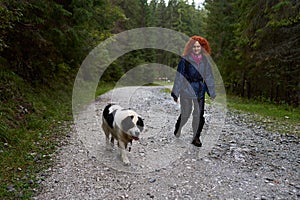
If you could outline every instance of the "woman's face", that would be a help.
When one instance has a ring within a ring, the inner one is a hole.
[[[193,46],[192,48],[193,52],[193,53],[197,55],[201,53],[201,46],[199,42],[197,41],[196,41]]]

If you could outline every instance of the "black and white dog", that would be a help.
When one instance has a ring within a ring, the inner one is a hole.
[[[118,142],[118,146],[120,151],[121,159],[125,165],[130,165],[130,162],[127,156],[126,151],[128,144],[132,145],[132,140],[138,140],[141,132],[142,132],[144,127],[144,123],[141,117],[137,113],[130,109],[125,109],[118,105],[112,104],[108,104],[105,108],[103,112],[102,119],[102,128],[105,134],[106,138],[106,148],[111,149],[114,145],[115,138]],[[109,138],[111,134],[111,139]],[[130,151],[130,146],[129,149]]]

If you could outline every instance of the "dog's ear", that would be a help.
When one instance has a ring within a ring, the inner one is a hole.
[[[144,123],[142,118],[140,117],[138,117],[137,125],[140,130],[141,131],[142,131],[144,127]]]

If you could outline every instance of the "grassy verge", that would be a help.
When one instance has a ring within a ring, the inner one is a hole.
[[[38,87],[33,87],[25,82],[16,74],[8,70],[1,70],[0,73],[0,164],[0,199],[28,199],[32,198],[38,189],[40,183],[43,181],[41,177],[38,177],[38,173],[52,165],[52,156],[57,148],[70,130],[70,124],[72,124],[72,93],[73,83],[68,84],[56,82],[55,86],[51,88],[42,86]],[[114,84],[101,83],[96,92],[97,96],[102,94],[113,88]]]
[[[243,99],[238,97],[232,96],[227,96],[228,108],[237,112],[242,113],[249,113],[250,115],[249,119],[250,121],[263,126],[269,130],[275,132],[294,134],[300,136],[300,128],[299,124],[300,118],[300,107],[296,108],[288,105],[280,105],[271,103],[252,100]]]
[[[0,132],[0,199],[29,199],[34,193],[39,184],[43,180],[38,180],[37,173],[51,164],[51,155],[55,151],[57,143],[68,131],[68,126],[71,122],[72,117],[71,110],[71,86],[67,86],[63,83],[56,88],[49,89],[49,87],[33,87],[22,80],[19,76],[8,70],[1,70],[0,75]]]
[[[96,97],[101,95],[102,94],[106,93],[107,92],[115,87],[115,83],[111,83],[99,82],[98,86],[96,90]]]

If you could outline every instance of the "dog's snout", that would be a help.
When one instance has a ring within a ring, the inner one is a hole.
[[[140,134],[140,132],[139,131],[135,131],[135,135],[138,137]]]

